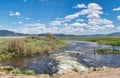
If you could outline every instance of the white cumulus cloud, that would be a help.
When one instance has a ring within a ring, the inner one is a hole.
[[[117,16],[117,19],[120,20],[120,16]]]
[[[84,19],[76,19],[76,22],[84,22]]]
[[[37,23],[34,23],[30,24],[25,24],[25,26],[34,27],[45,27],[46,25],[45,24]]]
[[[59,21],[55,20],[57,21],[52,21],[49,25],[53,26],[57,26],[61,25],[62,21]]]
[[[28,18],[24,18],[27,20],[31,19],[27,17]]]
[[[20,16],[21,14],[21,13],[17,11],[17,12],[10,11],[9,14],[11,16]]]
[[[74,7],[72,8],[86,8],[88,7],[84,5],[86,4],[79,4]]]
[[[114,8],[113,11],[120,11],[120,7],[116,8]]]
[[[27,2],[27,0],[22,0],[25,2]]]
[[[18,24],[22,24],[24,22],[20,21],[19,20]]]
[[[64,33],[69,34],[78,33],[76,34],[89,32],[104,31],[109,29],[113,29],[114,27],[113,22],[110,20],[106,18],[101,17],[102,14],[103,16],[103,12],[104,13],[102,9],[103,9],[99,4],[95,3],[90,3],[87,5],[83,4],[79,4],[74,7],[75,8],[73,9],[78,8],[80,9],[78,12],[76,12],[72,14],[67,15],[62,18],[57,18],[54,20],[50,22],[49,23],[48,25],[41,23],[37,22],[39,23],[32,23],[24,24],[24,27],[17,29],[15,30],[21,30],[21,32],[32,33],[44,33],[48,32],[53,33]],[[15,14],[17,13],[12,11],[10,12],[10,16],[18,16],[22,14],[19,13]],[[31,18],[26,18],[24,19],[28,20]],[[21,20],[20,22],[19,20],[19,24],[22,24]],[[118,17],[119,18],[120,20],[120,17]],[[83,9],[81,9],[79,8],[81,8]]]
[[[9,14],[10,16],[14,16],[15,15],[13,11],[10,11]]]
[[[52,26],[56,26],[60,27],[61,26],[60,30],[56,31],[58,32],[58,31],[62,33],[64,32],[65,33],[73,33],[78,32],[76,33],[80,32],[78,33],[83,32],[95,32],[99,30],[101,30],[101,31],[114,28],[113,22],[111,20],[104,18],[103,18],[100,16],[104,14],[103,13],[102,9],[103,9],[99,4],[95,3],[89,3],[87,6],[83,4],[80,4],[76,5],[76,8],[83,8],[83,9],[75,13],[68,15],[64,16],[66,17],[60,18],[56,18],[54,21],[50,22],[51,27]]]
[[[17,16],[20,16],[22,14],[19,12],[15,12],[16,17]]]
[[[77,13],[69,15],[68,15],[63,19],[68,20],[74,19],[78,17],[79,17],[80,13],[78,11]]]
[[[85,23],[80,23],[76,22],[72,24],[69,25],[72,26],[79,26],[77,27],[81,26],[79,27],[86,26],[88,25]]]

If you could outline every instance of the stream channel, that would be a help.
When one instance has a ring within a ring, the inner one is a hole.
[[[13,58],[5,60],[6,61],[1,62],[1,64],[6,65],[10,65],[16,67],[17,67],[23,70],[29,69],[33,70],[37,73],[46,74],[53,74],[57,72],[58,71],[57,66],[58,62],[56,62],[56,59],[52,58],[52,56],[50,55],[57,54],[63,53],[63,54],[67,52],[71,52],[70,56],[76,58],[78,61],[81,60],[83,61],[80,63],[85,63],[83,64],[89,67],[94,66],[94,67],[101,66],[118,67],[120,66],[120,54],[100,54],[96,53],[96,50],[102,48],[106,48],[111,49],[114,47],[107,45],[101,45],[93,42],[81,41],[65,41],[70,44],[69,45],[69,46],[63,48],[58,51],[58,52],[50,54],[49,56],[45,54],[41,55],[37,55],[28,57],[26,57],[18,59],[13,59]],[[115,49],[120,49],[120,46],[116,46]],[[76,52],[78,53],[73,53]]]

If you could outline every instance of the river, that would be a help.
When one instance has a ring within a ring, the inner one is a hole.
[[[70,56],[79,59],[77,60],[82,60],[84,64],[85,64],[89,67],[94,66],[102,66],[119,67],[120,65],[120,54],[99,54],[95,52],[97,50],[95,49],[103,48],[107,48],[112,49],[112,46],[105,45],[101,45],[93,42],[81,41],[65,41],[70,45],[66,47],[61,49],[60,50],[58,53],[62,52],[63,53],[67,51],[70,52],[79,52],[82,54],[71,54]],[[10,65],[16,67],[17,67],[23,70],[28,69],[34,70],[37,73],[43,73],[52,74],[56,72],[57,72],[56,67],[57,63],[56,63],[55,59],[51,58],[49,54],[49,56],[45,54],[41,55],[38,55],[34,56],[26,57],[19,59],[13,59],[13,58],[5,60],[6,61],[0,62],[4,65]],[[120,46],[116,47],[116,49],[119,49],[120,47],[118,47]]]
[[[97,48],[98,49],[105,48],[109,49],[113,49],[113,47],[114,46],[106,45],[102,45],[97,43],[85,41],[66,41],[71,44],[69,45],[71,46],[66,47],[65,50],[75,51],[76,53],[76,51],[81,52],[84,54],[80,56],[83,57],[81,58],[87,62],[89,63],[87,64],[93,63],[97,66],[106,66],[115,67],[119,67],[120,65],[120,59],[119,61],[120,57],[120,54],[100,54],[96,53]],[[120,46],[115,46],[114,48],[116,49],[120,49]]]

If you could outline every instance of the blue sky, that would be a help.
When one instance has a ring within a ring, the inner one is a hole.
[[[88,34],[86,35],[93,34],[105,34],[115,32],[119,32],[120,30],[120,1],[118,0],[0,0],[0,30],[9,30],[18,32],[23,33],[29,33],[34,34],[51,32],[49,33],[55,33],[72,34],[81,35]]]

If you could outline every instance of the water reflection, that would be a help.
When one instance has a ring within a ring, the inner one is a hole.
[[[66,50],[75,51],[82,52],[83,54],[83,55],[79,57],[83,57],[83,58],[89,65],[92,61],[92,63],[96,64],[96,66],[104,66],[102,65],[107,66],[119,67],[120,65],[120,59],[119,61],[120,57],[120,54],[100,54],[96,53],[97,48],[98,49],[105,48],[109,49],[113,49],[113,47],[114,46],[106,45],[102,45],[97,43],[84,41],[66,41],[70,44],[69,47],[66,47]],[[115,46],[114,49],[115,49],[119,50],[120,48],[120,46]]]
[[[57,70],[55,68],[56,64],[55,60],[54,60],[51,58],[46,54],[41,54],[43,55],[37,55],[26,57],[19,59],[17,59],[13,58],[5,60],[2,62],[0,62],[4,65],[9,65],[20,68],[20,69],[24,70],[29,69],[33,70],[37,73],[39,73],[44,74],[42,73],[50,74],[50,75],[56,72]]]

